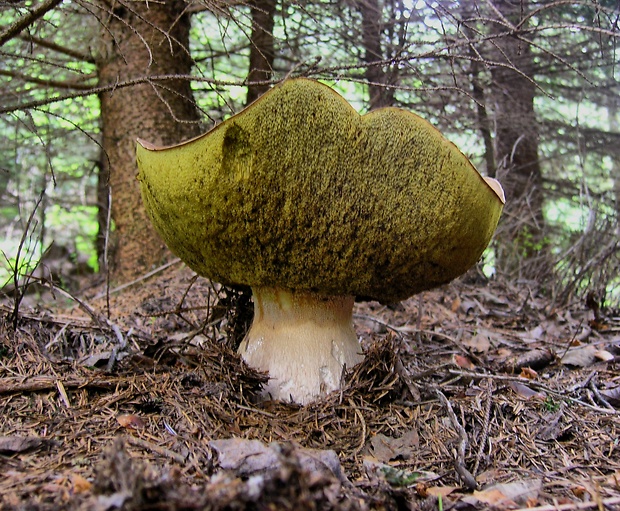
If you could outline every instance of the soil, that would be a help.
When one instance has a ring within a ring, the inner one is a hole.
[[[565,305],[555,304],[530,285],[488,280],[474,272],[449,285],[389,306],[371,302],[356,304],[355,321],[367,358],[346,374],[343,389],[305,407],[259,399],[259,392],[267,377],[243,365],[235,350],[249,319],[246,293],[222,289],[177,263],[120,289],[106,289],[104,285],[74,295],[49,286],[23,298],[17,309],[11,296],[0,305],[0,499],[2,509],[159,510],[409,510],[488,509],[591,510],[620,509],[620,312],[602,308],[593,297]]]

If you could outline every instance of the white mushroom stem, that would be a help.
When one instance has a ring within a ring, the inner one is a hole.
[[[253,288],[254,316],[252,325],[238,351],[249,366],[264,371],[268,371],[270,378],[264,390],[266,397],[305,404],[320,396],[340,388],[344,365],[350,368],[361,362],[363,358],[352,320],[354,297],[328,297],[306,292],[294,292],[272,288]]]

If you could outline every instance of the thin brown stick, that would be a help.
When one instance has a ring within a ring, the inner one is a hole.
[[[80,90],[85,91],[92,89],[93,85],[79,81],[73,81],[69,80],[65,81],[61,80],[56,80],[49,78],[43,78],[36,76],[31,76],[14,71],[0,69],[0,76],[6,76],[26,82],[45,86],[60,89]],[[90,77],[95,79],[95,74]]]
[[[107,295],[116,293],[134,285],[147,279],[176,264],[181,262],[180,258],[176,258],[171,261],[131,281],[121,285],[115,288],[101,293],[95,296],[93,300],[99,299]]]
[[[33,23],[62,2],[62,0],[49,0],[32,10],[27,14],[19,18],[2,32],[0,35],[0,46],[4,45],[9,40],[16,36]]]
[[[489,379],[486,382],[486,387],[485,392],[486,396],[485,411],[482,434],[480,436],[478,452],[476,456],[475,464],[472,470],[472,474],[475,476],[478,472],[479,465],[484,453],[485,447],[487,443],[489,433],[491,409],[493,400],[493,391],[494,387],[493,380]]]
[[[64,385],[62,381],[60,379],[56,380],[56,386],[59,393],[62,401],[66,408],[71,408],[71,404]]]
[[[473,490],[478,488],[478,484],[475,478],[466,467],[465,462],[465,456],[468,443],[467,433],[454,412],[450,403],[444,394],[437,388],[433,390],[435,392],[447,413],[452,423],[453,427],[457,430],[459,437],[459,446],[454,461],[455,468],[459,476],[463,482],[468,488]]]
[[[0,395],[58,390],[58,385],[60,381],[64,389],[82,389],[80,388],[111,390],[127,387],[129,384],[126,378],[105,379],[101,378],[88,379],[84,378],[71,378],[61,382],[58,377],[52,376],[37,376],[24,381],[24,378],[4,378],[0,379]]]
[[[353,457],[357,456],[363,448],[365,444],[366,439],[367,429],[366,423],[362,413],[359,409],[355,404],[352,399],[348,400],[350,406],[353,408],[355,413],[359,419],[362,427],[361,437],[360,442],[356,449],[355,449],[353,453]]]
[[[21,35],[20,39],[49,49],[54,51],[77,59],[89,63],[94,64],[96,63],[94,58],[88,54],[82,53],[74,49],[59,45],[50,41],[36,37],[30,34],[25,35]]]

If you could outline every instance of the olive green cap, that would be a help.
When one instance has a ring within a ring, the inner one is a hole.
[[[173,147],[157,148],[140,140],[137,157],[143,199],[153,224],[171,249],[197,273],[224,284],[275,287],[393,302],[452,280],[476,263],[492,236],[503,208],[503,197],[482,178],[465,156],[426,121],[409,111],[388,107],[360,116],[344,98],[327,86],[309,79],[290,79],[274,87],[249,107],[197,138]]]

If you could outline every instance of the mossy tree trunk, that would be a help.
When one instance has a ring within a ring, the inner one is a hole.
[[[120,84],[115,90],[100,94],[103,150],[102,176],[108,176],[112,202],[111,209],[114,231],[111,237],[113,248],[109,260],[112,279],[116,282],[126,281],[149,270],[165,261],[170,255],[152,227],[143,207],[136,175],[135,152],[136,138],[140,137],[159,145],[169,145],[200,134],[199,115],[193,99],[190,84],[186,79],[157,80],[127,87],[121,86],[126,81],[166,75],[189,75],[193,63],[188,51],[189,44],[190,17],[185,12],[186,2],[176,0],[167,2],[101,2],[102,14],[101,46],[97,61],[100,85]]]
[[[533,60],[530,46],[527,41],[512,33],[511,25],[515,28],[527,13],[523,12],[523,3],[506,0],[494,3],[504,19],[494,24],[493,31],[498,36],[494,43],[496,51],[491,60],[501,64],[491,67],[492,86],[491,93],[495,117],[495,160],[497,164],[496,173],[506,192],[506,206],[504,210],[502,224],[498,233],[497,266],[501,272],[514,278],[535,279],[549,277],[551,268],[544,238],[545,228],[543,213],[544,192],[538,145],[538,127],[534,106],[536,87],[533,76]]]

